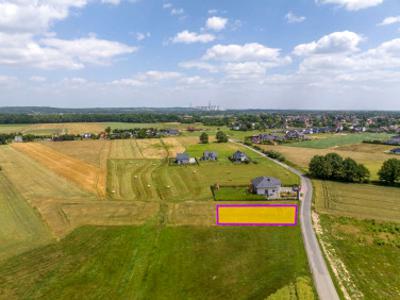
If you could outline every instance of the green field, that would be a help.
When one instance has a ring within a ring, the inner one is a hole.
[[[380,223],[372,221],[362,221],[349,218],[321,215],[321,224],[324,229],[324,234],[321,239],[330,245],[338,259],[343,262],[350,274],[350,280],[343,281],[350,296],[356,299],[400,299],[400,275],[399,277],[400,259],[399,253],[400,245],[400,224]]]
[[[361,143],[365,140],[387,140],[392,136],[384,133],[362,133],[352,134],[325,134],[317,136],[312,140],[293,143],[286,144],[288,145],[286,146],[307,148],[324,149],[339,146]]]
[[[314,180],[313,183],[315,190],[315,207],[318,212],[332,214],[341,216],[341,215],[365,219],[376,219],[378,220],[400,222],[400,189],[396,187],[392,187],[364,184],[356,184]]]
[[[180,227],[164,227],[160,225],[146,225],[139,227],[84,227],[77,230],[58,243],[43,247],[13,258],[0,266],[0,294],[3,298],[36,299],[206,299],[263,299],[279,289],[296,282],[297,278],[310,278],[306,257],[303,247],[299,227],[252,228]],[[303,294],[312,294],[312,288],[308,285],[302,285]]]

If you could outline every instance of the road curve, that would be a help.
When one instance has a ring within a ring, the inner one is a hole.
[[[303,197],[301,203],[300,218],[301,230],[310,268],[313,276],[314,282],[320,300],[339,300],[339,298],[328,269],[321,250],[315,233],[313,229],[311,212],[312,210],[312,200],[313,190],[311,180],[298,170],[283,163],[270,158],[260,151],[246,145],[230,140],[230,142],[241,145],[278,164],[294,173],[300,177],[301,181]]]

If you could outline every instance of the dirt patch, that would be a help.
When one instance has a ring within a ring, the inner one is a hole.
[[[83,189],[92,193],[97,194],[101,197],[105,197],[106,186],[103,178],[105,178],[105,171],[99,168],[72,157],[56,151],[42,144],[34,143],[27,143],[23,144],[13,144],[13,148],[29,156],[55,173],[78,185]]]

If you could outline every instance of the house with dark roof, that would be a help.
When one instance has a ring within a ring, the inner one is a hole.
[[[252,143],[256,144],[271,143],[275,142],[276,141],[281,141],[282,139],[283,138],[275,135],[269,134],[258,134],[260,135],[255,135],[251,137]]]
[[[392,149],[390,152],[393,154],[399,154],[400,156],[400,148],[394,148],[396,149]]]
[[[391,139],[386,142],[386,144],[391,145],[400,145],[400,134],[399,136],[395,136],[391,138]]]
[[[260,176],[262,177],[257,177],[251,181],[251,189],[254,194],[260,195],[264,195],[268,198],[280,198],[281,185],[282,185],[280,180],[276,178],[272,177]]]
[[[203,157],[202,155],[201,160],[208,161],[216,161],[218,158],[218,156],[216,152],[212,151],[204,151],[203,153]]]
[[[242,152],[238,150],[239,151],[237,151],[232,155],[231,160],[234,162],[248,162],[249,160],[248,155],[247,157],[246,153]]]
[[[176,164],[181,165],[190,164],[194,164],[196,162],[194,158],[192,158],[186,153],[179,153],[176,155],[175,162]]]

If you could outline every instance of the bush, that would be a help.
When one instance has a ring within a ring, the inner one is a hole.
[[[269,151],[264,151],[265,154],[269,157],[273,159],[277,160],[281,162],[285,162],[286,160],[286,159],[283,154],[282,154],[279,152],[271,150],[267,150]]]

